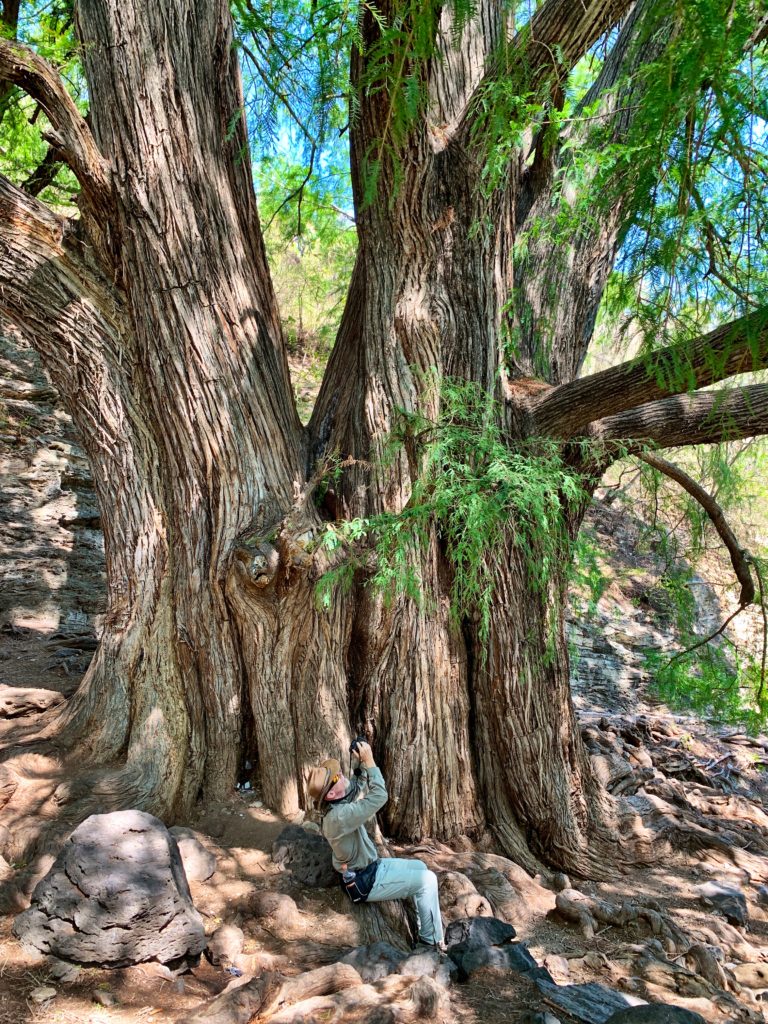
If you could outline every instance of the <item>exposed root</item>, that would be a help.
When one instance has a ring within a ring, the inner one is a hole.
[[[565,919],[577,923],[586,939],[593,939],[601,924],[622,927],[630,923],[645,921],[654,937],[661,941],[667,953],[674,955],[687,951],[692,945],[690,938],[667,917],[656,902],[647,900],[641,904],[629,899],[619,904],[592,897],[573,889],[566,889],[556,895],[556,908]]]

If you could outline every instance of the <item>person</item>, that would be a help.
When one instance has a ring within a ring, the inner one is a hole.
[[[370,745],[360,740],[355,743],[355,751],[359,760],[361,781],[347,779],[342,772],[340,762],[335,759],[326,760],[311,771],[307,785],[308,795],[322,815],[322,832],[331,847],[334,868],[342,875],[343,885],[354,902],[374,902],[412,897],[415,904],[418,926],[417,949],[443,949],[443,931],[436,875],[419,859],[379,858],[377,851],[365,828],[365,822],[385,805],[388,795],[382,773],[375,763]]]

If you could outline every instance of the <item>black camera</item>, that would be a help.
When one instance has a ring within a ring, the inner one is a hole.
[[[358,734],[352,742],[350,746],[350,754],[358,754],[358,744],[362,742],[363,743],[367,743],[366,737]]]

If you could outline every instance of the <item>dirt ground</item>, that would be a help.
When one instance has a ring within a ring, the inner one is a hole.
[[[217,858],[217,870],[209,881],[191,884],[193,898],[211,933],[223,922],[238,924],[247,936],[241,968],[253,972],[272,967],[289,976],[333,962],[360,941],[358,924],[340,890],[305,890],[271,860],[271,845],[286,823],[262,805],[257,791],[234,794],[230,804],[190,824]],[[199,967],[177,978],[164,968],[149,964],[122,970],[81,969],[71,982],[52,978],[43,963],[26,954],[11,934],[11,914],[0,921],[0,1024],[33,1021],[45,1024],[137,1024],[150,1021],[177,1022],[229,984],[233,975],[202,960]],[[630,898],[641,904],[650,904],[693,939],[722,949],[726,966],[742,960],[759,964],[768,961],[768,914],[757,886],[768,882],[768,862],[744,847],[731,855],[705,849],[671,856],[669,862],[631,869],[613,879],[599,882],[574,882],[582,893],[618,903]],[[535,886],[524,913],[513,923],[539,964],[545,965],[560,985],[596,982],[643,999],[671,1002],[700,1012],[706,1021],[763,1020],[759,993],[748,987],[723,999],[704,988],[698,991],[685,971],[683,991],[675,972],[664,968],[640,978],[637,966],[654,933],[646,922],[602,926],[591,939],[554,911],[555,893]],[[461,1024],[516,1024],[528,1011],[547,1008],[534,984],[517,975],[481,972],[451,990],[449,1016]],[[750,789],[752,800],[737,801],[735,806],[762,811],[762,778],[754,767],[756,747],[729,744],[667,720],[694,765],[705,765],[729,754],[730,789]],[[737,884],[748,897],[750,919],[746,928],[736,929],[700,901],[696,888],[709,878]],[[292,896],[300,912],[296,920],[264,919],[253,912],[255,897],[266,889]],[[429,862],[431,856],[450,857],[454,852],[437,845],[420,854]],[[34,991],[48,985],[56,994],[41,1004],[35,1002]],[[670,958],[682,968],[684,956]],[[103,1007],[96,1000],[113,1002]]]

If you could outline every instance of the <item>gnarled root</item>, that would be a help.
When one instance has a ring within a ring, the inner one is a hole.
[[[690,947],[690,939],[662,913],[658,905],[651,901],[640,904],[630,900],[618,904],[586,895],[574,889],[566,889],[556,895],[556,908],[564,918],[579,925],[583,935],[589,939],[593,939],[600,925],[613,925],[621,927],[633,922],[646,921],[652,934],[661,940],[666,951],[674,956]]]

